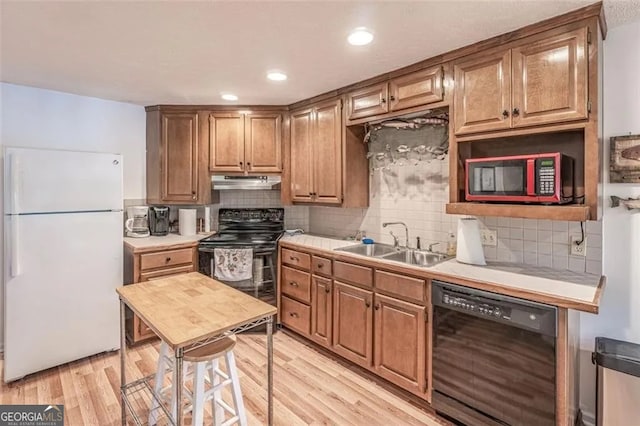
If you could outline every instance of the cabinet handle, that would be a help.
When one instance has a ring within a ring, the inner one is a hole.
[[[289,315],[294,318],[298,318],[300,316],[297,313],[293,312],[292,311]]]
[[[167,263],[171,261],[171,257],[166,257],[165,262]]]
[[[512,112],[515,117],[519,116],[520,113],[519,108],[514,108]]]
[[[381,98],[381,103],[384,103],[382,104],[386,103],[386,99],[385,98]]]
[[[326,293],[330,293],[330,291],[331,291],[329,287],[328,286],[325,290]]]
[[[367,302],[366,300],[365,305],[367,308],[370,308],[371,304],[368,300]]]
[[[292,280],[289,284],[294,287],[299,287],[299,284],[297,282],[293,281]]]
[[[502,114],[504,118],[508,118],[509,116],[509,111],[505,109],[502,113]]]
[[[380,304],[375,304],[374,308],[375,310],[379,310],[380,308]]]
[[[395,101],[395,98],[392,94],[390,97],[390,101]]]

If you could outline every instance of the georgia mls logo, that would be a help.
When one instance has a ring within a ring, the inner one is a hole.
[[[0,426],[64,426],[64,405],[0,405]]]

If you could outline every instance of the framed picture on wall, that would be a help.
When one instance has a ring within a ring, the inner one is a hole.
[[[611,151],[610,162],[610,183],[640,183],[640,135],[629,135],[627,136],[618,136],[610,138],[610,147]]]

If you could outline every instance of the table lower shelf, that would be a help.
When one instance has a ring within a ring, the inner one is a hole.
[[[175,425],[168,408],[161,398],[154,392],[153,387],[154,376],[151,375],[127,384],[121,390],[122,396],[128,413],[126,425],[150,425],[149,420],[154,400],[158,402],[158,407],[154,409],[156,421],[154,425],[160,426]]]

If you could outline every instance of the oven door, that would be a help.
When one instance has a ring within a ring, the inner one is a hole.
[[[529,158],[523,156],[506,159],[490,158],[477,160],[469,159],[466,163],[466,201],[523,201],[536,200],[534,164]]]
[[[433,337],[433,406],[440,413],[469,425],[555,425],[556,374],[555,369],[555,337],[512,326],[477,313],[466,313],[462,309],[434,306]]]

